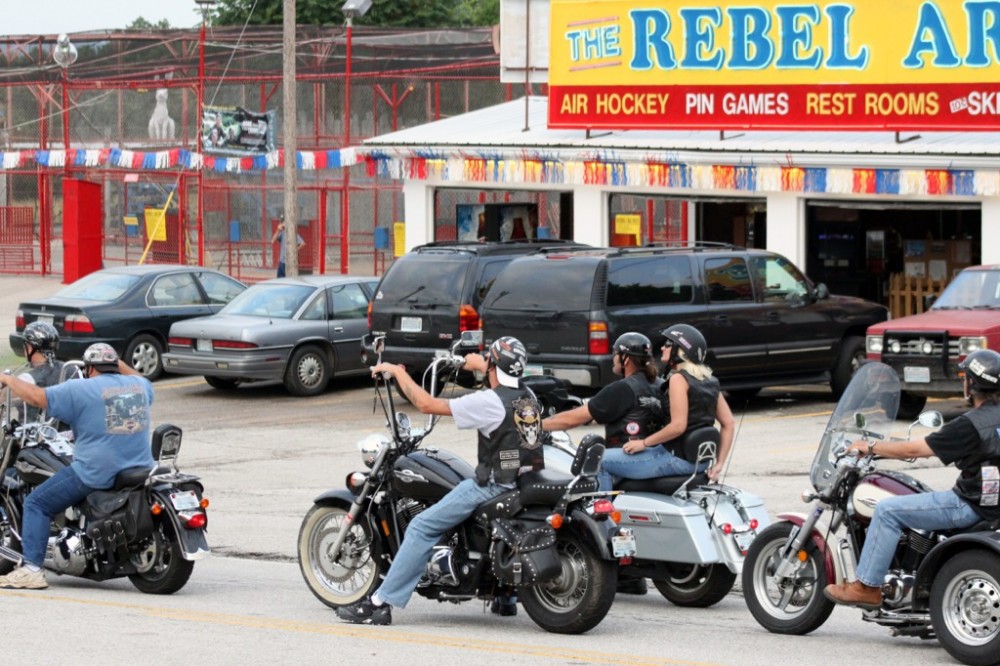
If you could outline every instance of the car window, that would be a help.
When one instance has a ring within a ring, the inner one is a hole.
[[[491,308],[498,310],[516,310],[536,312],[576,312],[590,310],[597,263],[551,257],[512,262],[496,279],[483,304],[484,309]]]
[[[367,310],[368,300],[359,284],[347,284],[332,287],[328,289],[331,296],[334,319],[362,319],[367,317]]]
[[[76,281],[72,284],[57,292],[57,297],[105,302],[113,302],[141,280],[139,276],[119,273],[97,272],[84,277]]]
[[[741,257],[710,259],[705,261],[705,281],[709,291],[709,302],[753,302],[753,289],[747,264]]]
[[[314,293],[314,288],[302,285],[279,283],[261,283],[248,288],[222,308],[221,313],[239,315],[257,316],[290,319]]]
[[[460,301],[466,273],[470,262],[470,255],[429,254],[406,255],[397,260],[391,267],[382,282],[376,298],[385,306],[393,306],[404,303],[414,304],[429,303],[440,303],[455,304]]]
[[[504,260],[486,262],[483,266],[476,287],[475,298],[472,305],[477,307],[485,298],[498,275],[503,271],[513,258],[511,257]]]
[[[217,273],[209,272],[200,272],[195,274],[208,296],[209,303],[216,304],[223,304],[227,303],[246,288],[243,284],[226,276]]]
[[[322,291],[316,295],[303,312],[299,320],[305,320],[318,321],[327,319],[327,311],[326,292]]]
[[[752,259],[755,269],[758,291],[762,294],[764,301],[779,301],[803,298],[808,294],[809,290],[806,280],[795,266],[783,257],[771,257],[759,256]]]
[[[195,282],[193,275],[189,273],[175,273],[159,277],[155,280],[147,298],[149,306],[186,306],[203,304],[202,296]]]
[[[967,270],[958,274],[934,303],[932,308],[937,310],[944,309],[993,308],[1000,307],[1000,271]]]
[[[693,278],[690,259],[685,256],[653,256],[629,258],[614,261],[609,269],[608,280],[608,307],[631,305],[680,303],[690,303],[693,299]]]

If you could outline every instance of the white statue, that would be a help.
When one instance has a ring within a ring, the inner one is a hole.
[[[175,137],[175,122],[169,115],[167,106],[168,90],[162,88],[157,90],[156,95],[156,105],[148,124],[149,139],[160,140],[173,140]]]

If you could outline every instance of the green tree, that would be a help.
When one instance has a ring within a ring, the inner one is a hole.
[[[469,27],[491,25],[499,22],[499,0],[395,0],[373,0],[372,8],[365,16],[357,20],[357,24],[391,27],[431,28]],[[268,25],[281,24],[283,15],[283,0],[221,0],[213,15],[213,24],[218,25]],[[296,0],[296,17],[299,25],[335,25],[344,23],[344,16],[341,10],[344,0]]]
[[[167,19],[161,19],[154,23],[140,16],[125,28],[126,31],[148,31],[170,29],[171,27]]]

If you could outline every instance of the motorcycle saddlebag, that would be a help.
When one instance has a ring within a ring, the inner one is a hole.
[[[146,538],[152,533],[154,526],[145,489],[125,489],[123,490],[96,491],[87,496],[85,507],[86,522],[88,534],[104,549],[112,549],[124,544]]]
[[[536,584],[550,580],[561,574],[561,566],[556,545],[557,538],[555,530],[546,523],[538,521],[521,521],[502,518],[495,518],[492,523],[491,561],[494,575],[500,582],[511,585]]]

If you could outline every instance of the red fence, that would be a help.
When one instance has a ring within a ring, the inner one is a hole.
[[[35,273],[35,264],[34,209],[30,207],[9,206],[0,208],[0,271],[8,273]]]

